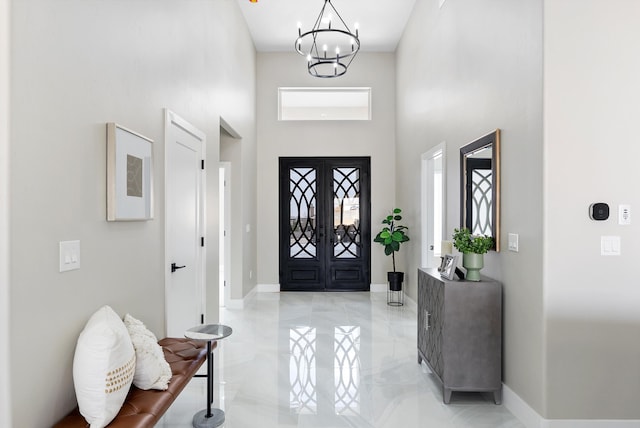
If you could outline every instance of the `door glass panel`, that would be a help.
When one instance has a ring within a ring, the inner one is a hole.
[[[360,203],[360,172],[359,168],[341,167],[343,168],[333,168],[333,179],[334,205],[333,228],[334,233],[333,246],[333,256],[336,258],[359,258],[361,253],[361,239],[360,220],[361,216]]]
[[[317,248],[315,240],[316,232],[316,219],[317,173],[314,168],[290,168],[290,228],[289,232],[290,252],[290,258],[301,259],[315,258],[317,254]]]

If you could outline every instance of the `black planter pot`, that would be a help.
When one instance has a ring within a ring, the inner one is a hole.
[[[402,286],[404,278],[404,272],[388,272],[387,275],[389,286],[389,290],[392,291],[398,291],[402,290]]]

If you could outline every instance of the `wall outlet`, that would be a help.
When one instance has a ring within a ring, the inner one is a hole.
[[[631,223],[631,206],[627,204],[621,204],[618,208],[618,219],[619,225],[630,225]]]

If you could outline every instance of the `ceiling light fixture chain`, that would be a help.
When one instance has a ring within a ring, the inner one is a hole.
[[[306,57],[308,72],[313,76],[323,78],[332,78],[344,75],[360,49],[359,31],[358,24],[354,24],[355,34],[351,31],[333,5],[330,0],[324,0],[324,4],[311,30],[303,33],[299,22],[298,25],[298,37],[295,42],[295,48],[298,53]]]

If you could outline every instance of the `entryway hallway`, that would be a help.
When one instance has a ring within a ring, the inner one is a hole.
[[[221,308],[221,323],[233,327],[233,334],[220,342],[215,354],[215,406],[226,411],[226,428],[289,427],[356,428],[423,428],[524,428],[522,424],[503,406],[493,404],[491,397],[476,393],[453,393],[451,404],[443,405],[441,389],[425,365],[418,365],[416,345],[416,312],[410,306],[392,307],[386,306],[386,293],[283,292],[279,293],[260,293],[242,310]],[[194,378],[157,426],[188,428],[195,413],[203,408],[206,401],[205,378]]]

